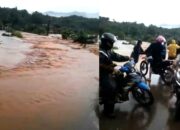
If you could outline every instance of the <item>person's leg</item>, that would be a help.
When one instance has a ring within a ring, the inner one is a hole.
[[[115,96],[116,88],[116,86],[114,85],[116,85],[114,81],[111,77],[107,77],[105,78],[101,81],[101,85],[103,86],[102,90],[103,89],[102,93],[103,91],[103,96],[104,108],[103,113],[108,117],[114,117],[114,112],[115,98],[116,94]]]
[[[118,102],[127,101],[129,99],[128,94],[128,92],[125,92],[124,88],[126,83],[125,79],[124,78],[124,74],[118,74],[120,75],[116,76],[116,81],[115,79],[116,83],[116,87],[117,85],[116,90],[116,92],[115,92],[117,96],[116,97],[116,101]]]
[[[111,95],[111,92],[105,96],[109,97],[105,100],[104,104],[104,108],[103,112],[105,116],[110,117],[115,117],[114,113],[114,109],[115,103],[114,95]]]
[[[107,101],[104,105],[104,112],[103,110],[104,115],[110,118],[114,118],[115,116],[114,112],[114,108],[115,104],[112,102],[113,103],[108,102],[107,104]]]

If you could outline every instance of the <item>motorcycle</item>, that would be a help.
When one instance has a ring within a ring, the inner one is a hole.
[[[176,100],[175,101],[175,112],[174,116],[176,120],[180,120],[180,61],[177,61],[176,64],[175,72],[173,80],[173,85],[172,83],[173,87],[173,95]]]
[[[122,99],[124,96],[125,94],[128,97],[129,93],[132,92],[132,94],[135,100],[140,104],[144,106],[152,105],[154,101],[154,98],[151,92],[149,87],[145,81],[144,78],[139,71],[135,68],[135,64],[133,60],[130,60],[122,66],[119,70],[119,73],[116,73],[113,75],[115,80],[116,80],[118,90],[117,91],[115,103],[121,103],[128,100],[123,100]],[[103,97],[101,97],[102,100],[100,100],[101,103],[99,104],[103,104]]]
[[[171,60],[165,60],[161,62],[163,63],[157,64],[153,64],[153,60],[152,57],[146,57],[148,58],[144,58],[144,59],[140,64],[140,71],[143,76],[147,76],[146,75],[150,67],[151,71],[152,69],[152,73],[157,74],[159,74],[164,82],[168,85],[171,84],[174,74],[174,70],[172,69],[173,61]]]

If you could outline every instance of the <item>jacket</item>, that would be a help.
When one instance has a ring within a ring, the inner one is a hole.
[[[165,60],[166,54],[166,49],[165,45],[163,45],[160,43],[152,43],[146,50],[145,52],[147,56],[152,56],[153,57],[153,61],[157,62],[161,62],[164,58]]]
[[[180,47],[180,46],[179,46],[175,43],[171,43],[168,47],[168,53],[169,57],[174,58],[176,57],[177,53],[177,49],[179,49]]]
[[[121,62],[129,60],[129,57],[127,56],[123,56],[114,52],[115,51],[110,50],[106,51],[108,50],[102,50],[102,48],[99,52],[100,60],[100,78],[101,76],[104,77],[106,75],[111,74],[113,71],[115,66],[117,66],[112,62],[115,61]]]
[[[139,62],[138,61],[139,56],[140,54],[144,54],[144,50],[142,49],[141,45],[135,45],[131,54],[131,57],[134,58],[135,63]]]

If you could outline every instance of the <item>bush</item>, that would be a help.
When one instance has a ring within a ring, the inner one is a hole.
[[[60,33],[62,34],[62,38],[65,39],[67,39],[71,37],[72,33],[72,31],[67,29],[65,29]]]
[[[38,27],[34,29],[33,32],[37,34],[46,34],[46,29],[43,27]]]
[[[11,35],[14,36],[21,38],[23,38],[22,34],[18,31],[12,31]]]
[[[76,40],[77,41],[81,43],[86,43],[87,41],[87,34],[83,32],[80,32]]]
[[[64,31],[63,33],[62,31],[62,38],[64,39],[68,39],[68,38],[70,34],[68,32]]]

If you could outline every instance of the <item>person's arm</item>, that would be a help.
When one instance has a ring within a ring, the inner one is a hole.
[[[164,46],[162,46],[161,57],[164,59],[166,59],[167,55],[166,57],[167,52],[166,51],[166,47]]]
[[[180,47],[180,46],[176,44],[176,48],[179,49]]]
[[[140,54],[145,54],[145,52],[140,45]]]
[[[124,56],[114,52],[115,51],[111,51],[111,57],[113,61],[121,62],[128,61],[130,59],[129,56]]]
[[[131,53],[130,57],[133,58],[135,54],[136,44],[133,48],[132,52]]]
[[[150,44],[148,48],[144,51],[144,55],[145,54],[148,56],[153,55],[151,54],[152,50],[152,44]]]

